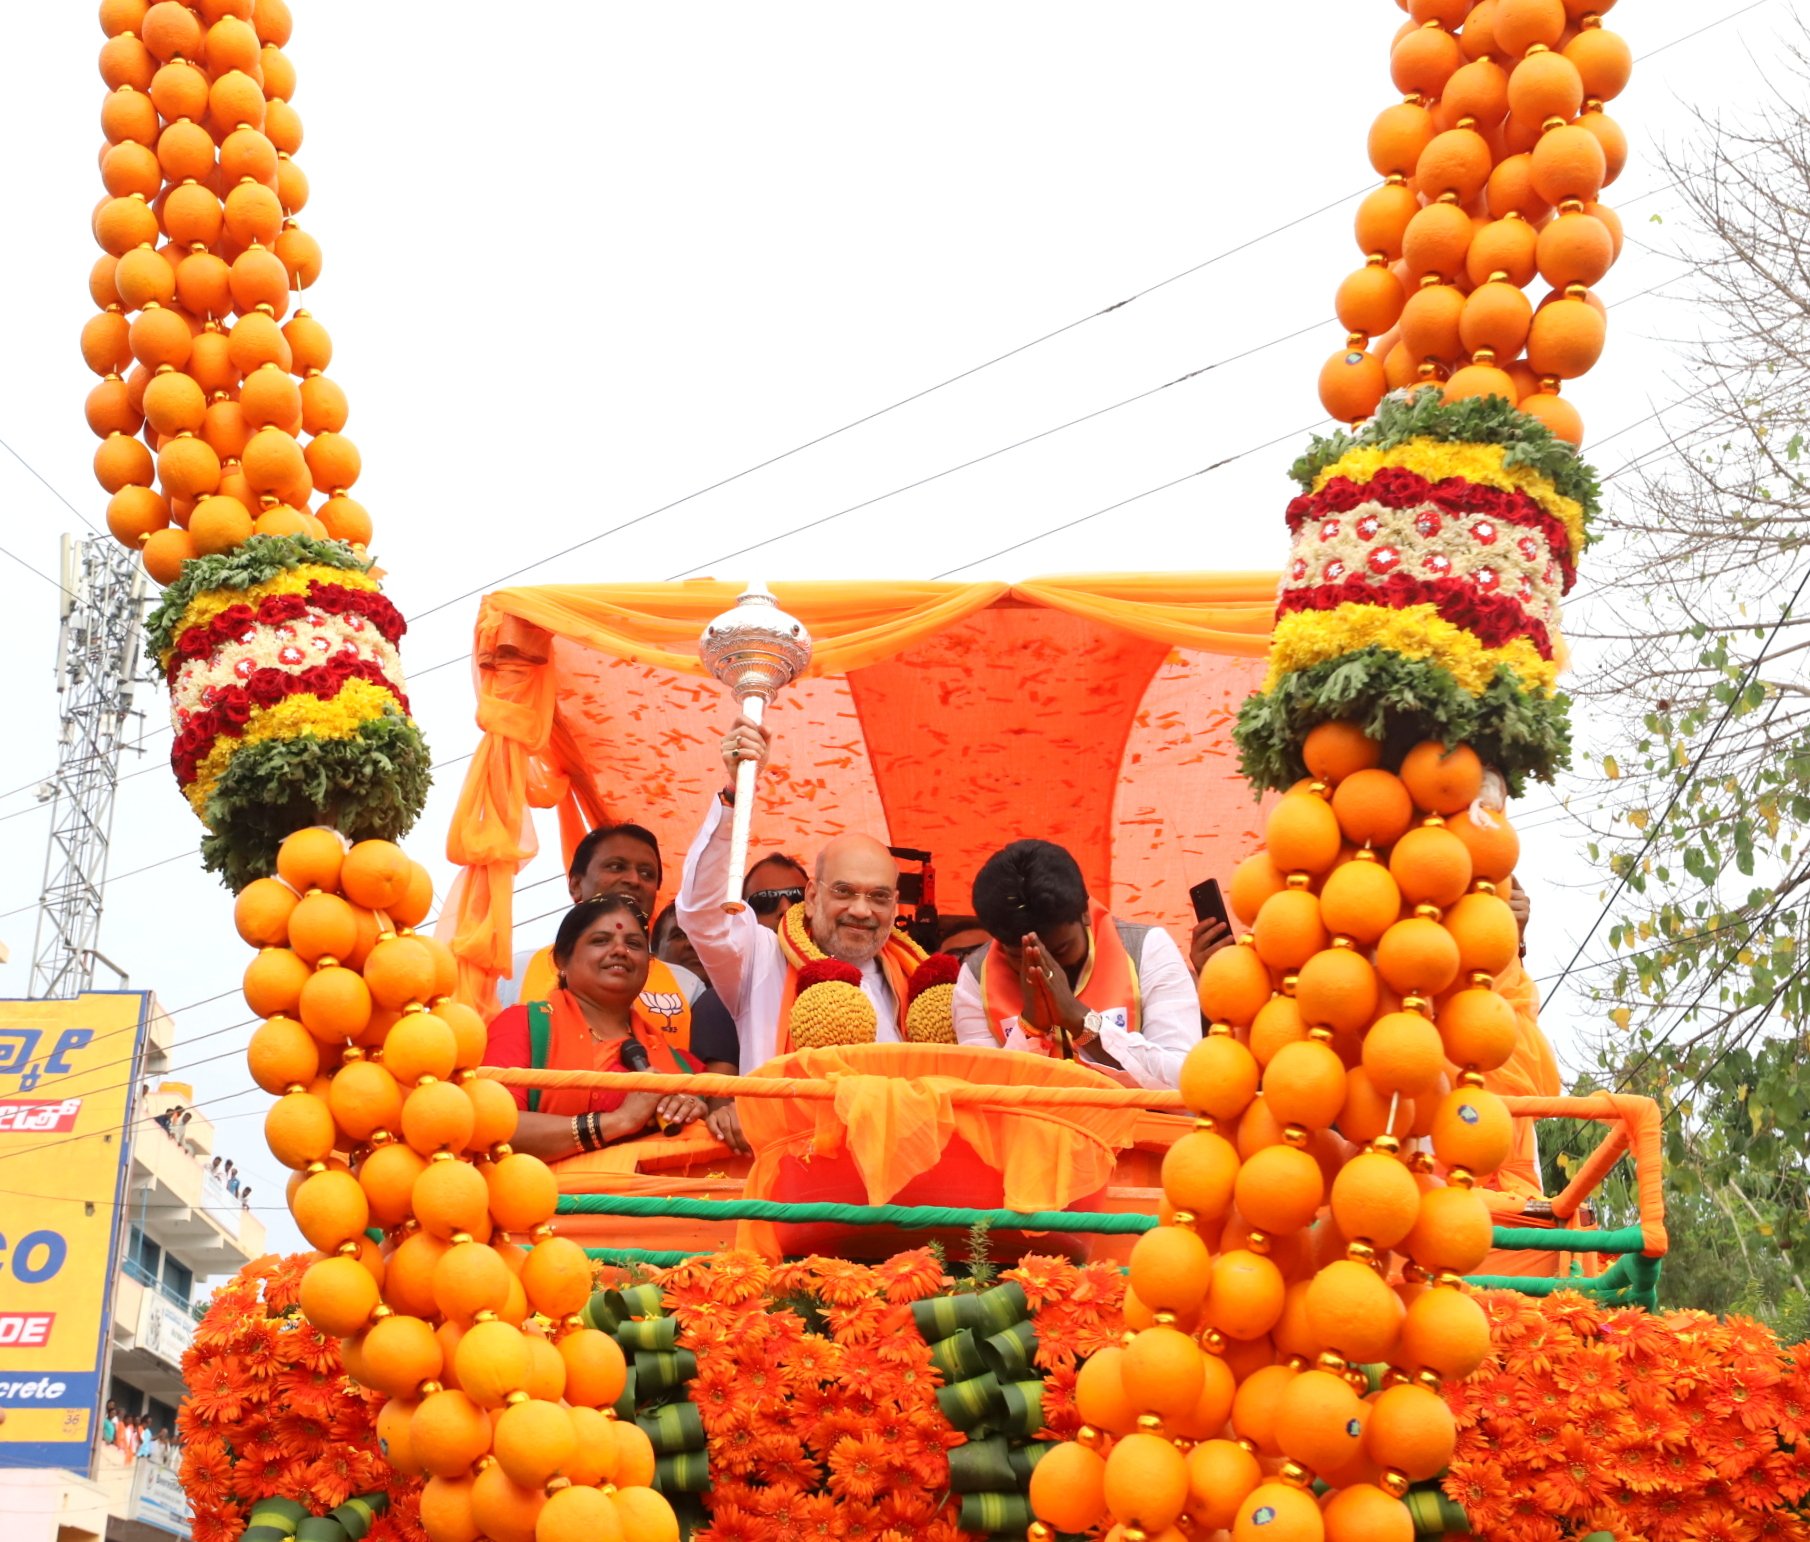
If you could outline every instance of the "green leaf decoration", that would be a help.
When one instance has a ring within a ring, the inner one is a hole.
[[[1575,448],[1544,425],[1498,397],[1470,398],[1452,403],[1443,402],[1438,391],[1421,389],[1388,393],[1373,416],[1355,432],[1313,436],[1307,451],[1293,462],[1288,472],[1304,491],[1311,491],[1317,475],[1355,448],[1391,449],[1418,437],[1443,442],[1502,446],[1506,465],[1525,467],[1551,481],[1558,492],[1581,505],[1586,531],[1601,509],[1601,487],[1595,471],[1579,457]]]
[[[1235,734],[1243,773],[1256,789],[1285,789],[1308,774],[1300,749],[1308,733],[1322,722],[1347,719],[1384,744],[1384,763],[1396,765],[1411,746],[1426,739],[1468,743],[1486,762],[1502,769],[1512,795],[1520,796],[1528,776],[1547,782],[1570,762],[1568,698],[1529,691],[1507,667],[1500,668],[1482,696],[1471,696],[1442,665],[1373,646],[1288,674],[1268,693],[1250,696],[1242,706]]]
[[[343,542],[325,542],[306,536],[253,536],[229,553],[198,558],[185,562],[177,579],[163,591],[159,602],[145,622],[149,647],[160,657],[173,643],[181,617],[198,595],[222,589],[244,591],[299,566],[310,564],[363,573],[372,565]]]
[[[202,841],[203,864],[235,892],[253,879],[274,872],[277,846],[291,831],[315,824],[329,824],[350,839],[398,839],[412,827],[424,804],[431,779],[429,749],[414,723],[397,711],[361,725],[355,737],[322,739],[310,734],[246,745],[233,756],[208,798],[203,817],[211,832]]]

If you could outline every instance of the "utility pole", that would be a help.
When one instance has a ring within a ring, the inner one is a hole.
[[[52,816],[28,994],[35,999],[75,996],[92,986],[121,750],[125,745],[140,658],[140,625],[146,580],[135,554],[106,537],[84,540],[64,535],[61,550],[61,610],[56,673],[59,704],[59,761],[54,779],[39,788],[39,800],[52,802]]]

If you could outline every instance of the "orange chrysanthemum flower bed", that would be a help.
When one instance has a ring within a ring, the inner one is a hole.
[[[711,1521],[694,1542],[763,1542],[803,1538],[857,1538],[872,1542],[958,1542],[969,1535],[955,1524],[961,1496],[949,1496],[947,1452],[967,1439],[944,1419],[934,1395],[941,1381],[910,1313],[910,1304],[953,1288],[933,1253],[917,1249],[871,1267],[818,1256],[778,1266],[743,1252],[693,1260],[659,1276],[666,1302],[681,1322],[680,1343],[697,1354],[700,1373],[689,1389],[705,1426],[714,1488],[705,1498]],[[1037,1364],[1046,1372],[1042,1439],[1067,1438],[1078,1426],[1072,1394],[1078,1365],[1088,1354],[1119,1341],[1124,1287],[1117,1267],[1030,1255],[998,1277],[1023,1286],[1038,1339]]]
[[[1444,1491],[1467,1510],[1473,1533],[1492,1542],[1555,1542],[1601,1530],[1633,1542],[1810,1542],[1804,1507],[1810,1496],[1810,1344],[1787,1349],[1759,1322],[1686,1311],[1651,1314],[1638,1308],[1606,1308],[1573,1293],[1536,1300],[1510,1291],[1483,1296],[1492,1326],[1492,1355],[1470,1380],[1447,1389],[1460,1432]]]
[[[394,1473],[380,1455],[374,1421],[384,1398],[350,1381],[342,1367],[338,1341],[315,1330],[299,1312],[299,1282],[313,1255],[269,1256],[250,1264],[215,1294],[182,1364],[187,1391],[177,1419],[183,1442],[181,1480],[193,1508],[193,1542],[232,1542],[243,1530],[254,1501],[271,1497],[291,1499],[321,1514],[357,1494],[388,1489],[391,1505],[374,1523],[366,1542],[427,1542],[418,1522],[419,1480]]]

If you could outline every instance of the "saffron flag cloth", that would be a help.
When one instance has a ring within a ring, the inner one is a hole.
[[[967,912],[972,875],[997,847],[1027,834],[1060,841],[1076,855],[1094,897],[1124,918],[1164,925],[1186,942],[1189,886],[1230,869],[1260,839],[1261,810],[1239,773],[1230,731],[1240,704],[1262,679],[1278,583],[1274,574],[1151,574],[1047,579],[1024,583],[777,583],[777,602],[809,627],[816,647],[808,675],[782,692],[767,721],[778,739],[754,816],[754,850],[811,856],[832,835],[852,829],[933,853],[943,913]],[[484,598],[473,648],[481,737],[448,836],[448,856],[465,871],[444,909],[441,933],[461,962],[461,997],[484,1011],[510,962],[513,877],[538,849],[530,811],[556,808],[565,851],[598,822],[629,818],[654,830],[667,857],[669,885],[721,774],[718,741],[735,707],[695,653],[704,624],[734,604],[742,585],[709,580],[668,584],[510,588]]]

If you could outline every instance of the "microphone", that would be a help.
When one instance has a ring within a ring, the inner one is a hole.
[[[624,1040],[620,1055],[621,1064],[630,1072],[643,1073],[651,1071],[651,1061],[646,1047],[632,1035]],[[661,1123],[660,1134],[670,1137],[678,1133],[682,1126],[677,1123]]]

